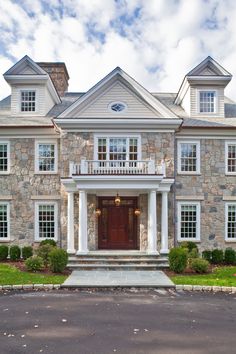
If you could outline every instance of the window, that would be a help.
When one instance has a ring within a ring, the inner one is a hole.
[[[9,142],[1,142],[0,140],[0,174],[9,173],[10,166],[9,157]]]
[[[198,202],[179,202],[178,205],[178,239],[179,241],[184,240],[200,241],[200,203]]]
[[[200,142],[198,141],[179,141],[178,144],[178,173],[185,174],[193,174],[200,173]]]
[[[236,203],[228,204],[230,203],[226,204],[226,240],[231,242],[236,241]]]
[[[9,204],[7,203],[1,202],[0,205],[0,242],[4,240],[8,240],[10,236],[9,233]]]
[[[35,158],[36,165],[35,167],[36,173],[53,173],[57,172],[57,144],[55,143],[43,141],[41,142],[36,142],[36,160]]]
[[[233,142],[226,142],[225,151],[226,149],[226,167],[225,172],[229,174],[236,174],[236,141],[231,141]]]
[[[43,203],[36,203],[36,239],[42,241],[40,240],[47,239],[52,239],[57,240],[57,203],[45,202]]]
[[[122,112],[127,109],[127,107],[125,103],[121,102],[114,102],[109,105],[110,110],[116,113],[118,113]]]
[[[139,149],[140,145],[139,137],[116,137],[97,137],[97,157],[94,158],[100,161],[106,160],[113,161],[111,160],[120,161],[137,161],[140,157]]]
[[[35,91],[23,90],[25,91],[21,91],[21,112],[35,112],[36,104],[36,93]]]
[[[216,111],[216,91],[199,91],[199,112],[202,113],[215,113]]]

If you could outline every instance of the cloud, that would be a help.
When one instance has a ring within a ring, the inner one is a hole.
[[[34,61],[65,61],[70,75],[70,91],[84,91],[88,89],[116,66],[120,66],[150,91],[163,91],[176,92],[185,74],[209,54],[218,61],[229,71],[236,76],[236,4],[235,0],[88,0],[14,0],[5,0],[0,2],[0,67],[2,73],[27,53]],[[0,82],[0,97],[5,97],[9,92],[7,85],[1,77]],[[226,92],[231,97],[236,99],[236,92],[233,79]]]

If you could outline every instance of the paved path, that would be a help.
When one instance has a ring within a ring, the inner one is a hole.
[[[172,281],[166,276],[164,272],[160,271],[144,271],[134,270],[136,271],[129,270],[123,271],[115,270],[117,271],[99,270],[91,270],[87,271],[75,270],[66,280],[63,285],[67,287],[163,287],[173,287],[174,285]]]
[[[43,292],[5,292],[0,294],[0,354],[7,354],[63,354],[67,353],[74,354],[168,354],[227,354],[235,352],[236,344],[236,296],[224,294],[192,293],[177,292],[163,289],[148,291],[141,290],[131,291],[100,291],[62,290]]]

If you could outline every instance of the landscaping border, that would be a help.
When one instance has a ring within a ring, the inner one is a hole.
[[[213,292],[218,292],[231,293],[235,293],[236,295],[236,287],[220,286],[215,286],[197,285],[175,285],[175,289],[178,291],[179,290],[190,291],[194,291]]]
[[[61,288],[61,284],[23,284],[19,285],[0,285],[0,291],[9,290],[42,290],[42,289],[46,290],[59,289]]]

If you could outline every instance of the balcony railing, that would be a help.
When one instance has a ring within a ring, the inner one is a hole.
[[[73,175],[87,175],[85,174],[92,175],[137,175],[156,174],[160,174],[166,177],[166,168],[165,163],[163,160],[160,165],[155,165],[154,160],[129,161],[125,160],[103,160],[105,161],[88,160],[82,159],[80,165],[70,161],[70,178]]]

